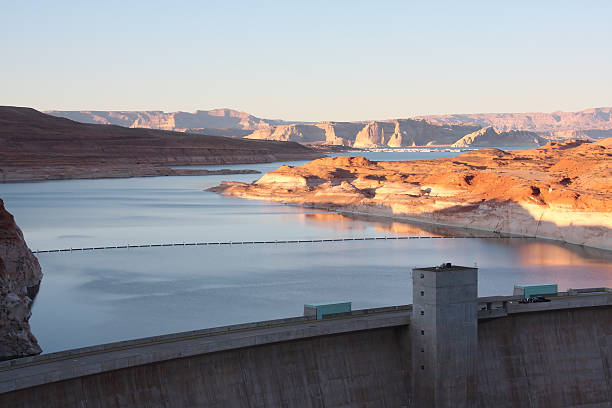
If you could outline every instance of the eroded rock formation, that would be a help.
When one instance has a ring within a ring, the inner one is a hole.
[[[341,122],[323,122],[315,124],[281,125],[257,130],[245,137],[251,139],[285,141],[292,141],[302,143],[323,144],[332,145],[353,146],[356,134],[362,129],[364,125],[359,123]]]
[[[323,122],[315,124],[287,125],[276,126],[255,131],[246,138],[255,139],[285,141],[294,141],[302,143],[317,143],[331,145],[342,145],[360,148],[395,147],[438,145],[450,145],[465,135],[479,129],[479,126],[469,125],[444,125],[432,124],[424,120],[403,119],[388,121],[374,121],[366,123],[334,122]]]
[[[506,131],[497,131],[494,127],[490,126],[479,130],[469,134],[452,144],[453,147],[490,147],[503,146],[507,147],[516,146],[526,147],[531,146],[541,146],[547,143],[546,139],[542,138],[535,132],[512,130]]]
[[[253,199],[271,200],[333,208],[343,211],[386,216],[399,220],[415,220],[437,224],[546,238],[612,250],[612,137],[596,143],[573,141],[562,143],[550,143],[540,148],[509,152],[490,148],[464,154],[453,158],[403,162],[373,162],[361,157],[340,157],[319,159],[300,167],[283,166],[251,184],[228,182],[212,189],[223,194]]]
[[[3,202],[0,198],[0,360],[38,354],[42,351],[30,330],[29,319],[32,302],[37,293],[42,277],[41,268],[37,260],[25,243],[22,232],[17,226],[12,215],[5,210]]]
[[[50,114],[86,123],[112,124],[128,127],[137,127],[190,132],[210,135],[244,137],[255,139],[302,142],[361,147],[397,147],[453,144],[464,136],[481,128],[492,126],[500,132],[516,130],[535,132],[548,139],[564,140],[572,138],[600,139],[612,136],[612,107],[603,107],[574,112],[557,112],[458,114],[421,116],[413,118],[367,122],[310,122],[264,119],[242,112],[229,109],[199,110],[194,112],[128,111],[49,111]]]
[[[612,137],[612,107],[603,107],[601,108],[594,108],[576,112],[563,112],[559,111],[550,113],[535,112],[527,113],[491,113],[469,114],[429,115],[419,117],[438,124],[475,124],[483,127],[492,126],[502,131],[515,130],[533,131],[550,137],[567,138],[586,137],[599,138]]]

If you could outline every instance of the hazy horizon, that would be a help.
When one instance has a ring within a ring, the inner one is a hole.
[[[511,6],[487,2],[416,4],[394,1],[378,3],[348,2],[293,4],[269,1],[260,3],[238,2],[232,4],[188,2],[177,5],[156,1],[124,3],[113,1],[97,4],[66,1],[55,3],[5,4],[0,33],[5,40],[0,71],[4,77],[1,104],[33,107],[39,110],[110,110],[117,111],[158,110],[169,112],[226,107],[264,118],[307,121],[357,121],[443,114],[477,113],[578,111],[595,107],[612,106],[612,55],[609,51],[609,40],[612,36],[612,3],[601,1],[582,3],[545,1],[534,4],[514,1]]]
[[[316,123],[325,121],[308,121],[297,118],[291,118],[269,117],[262,116],[229,107],[213,107],[211,108],[198,108],[187,110],[170,111],[159,109],[144,109],[134,110],[112,109],[54,109],[38,110],[42,112],[151,112],[174,113],[181,112],[194,114],[199,111],[230,110],[248,114],[261,119],[272,120],[281,120],[289,122],[311,122]],[[595,107],[588,107],[574,111],[555,110],[546,112],[542,111],[538,112],[459,112],[437,113],[431,113],[421,114],[403,117],[385,118],[373,118],[346,120],[341,121],[335,120],[327,120],[333,122],[357,122],[380,121],[409,118],[413,117],[428,116],[459,115],[476,115],[513,114],[542,113],[546,114],[555,113],[566,113],[579,112],[593,109],[605,109],[612,108],[612,106],[599,106]]]

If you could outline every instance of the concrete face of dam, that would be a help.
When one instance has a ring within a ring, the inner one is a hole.
[[[409,398],[410,362],[406,326],[400,326],[345,334],[320,337],[221,352],[145,365],[83,377],[0,395],[0,407],[30,407],[34,406],[57,407],[244,407],[328,407],[381,406],[396,407],[407,406]]]
[[[478,334],[479,342],[477,365],[478,383],[478,407],[582,407],[597,408],[612,407],[612,307],[570,309],[520,314],[479,322]]]
[[[411,343],[408,326],[397,326],[302,339],[225,351],[137,366],[38,386],[0,394],[0,407],[127,407],[136,406],[159,407],[192,407],[196,406],[225,407],[303,406],[310,407],[409,407],[413,394],[411,383]],[[478,352],[476,368],[478,382],[477,407],[612,407],[612,307],[604,307],[545,311],[511,315],[498,319],[480,320],[478,330]]]
[[[271,407],[424,407],[415,401],[416,391],[413,386],[413,363],[412,306],[358,311],[321,320],[299,318],[226,327],[111,344],[0,363],[0,407]],[[478,300],[477,349],[474,366],[477,383],[473,397],[477,407],[564,407],[599,408],[612,407],[612,292],[581,296],[564,295],[548,303],[521,304],[511,297],[482,298]],[[437,361],[443,370],[445,361]]]

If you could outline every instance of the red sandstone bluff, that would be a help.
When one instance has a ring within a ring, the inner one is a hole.
[[[342,157],[318,159],[300,167],[283,166],[275,171],[268,173],[252,184],[226,182],[211,190],[227,195],[255,199],[279,201],[333,208],[341,211],[370,214],[401,220],[409,220],[550,239],[612,250],[612,137],[594,143],[575,141],[549,144],[540,148],[508,152],[491,148],[468,153],[453,158],[402,162],[373,162],[361,157],[352,158]]]
[[[17,226],[12,215],[5,210],[3,201],[0,199],[0,360],[38,354],[42,351],[35,338],[30,331],[29,320],[32,301],[36,294],[42,277],[41,268],[37,260],[25,243],[22,232]]]

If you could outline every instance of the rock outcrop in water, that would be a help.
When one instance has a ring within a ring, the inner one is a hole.
[[[361,157],[340,157],[319,159],[300,167],[283,166],[251,184],[227,182],[211,190],[231,196],[312,205],[344,211],[445,225],[552,239],[612,250],[612,137],[596,143],[577,141],[554,143],[535,149],[508,152],[491,148],[468,153],[452,158],[402,162],[373,162]]]
[[[26,245],[21,231],[17,226],[11,214],[6,211],[3,201],[0,199],[0,360],[38,354],[42,351],[30,330],[29,319],[32,302],[37,293],[42,277],[42,273],[38,261]]]

